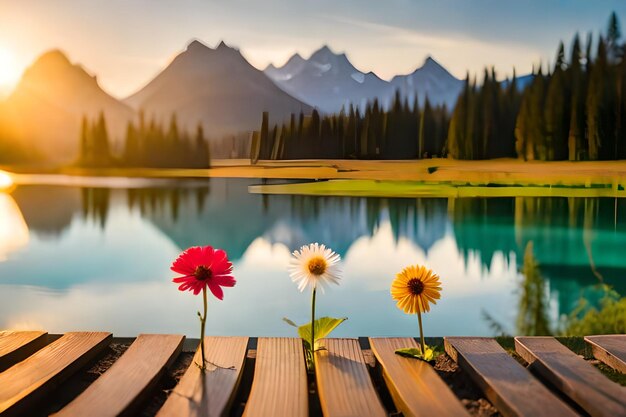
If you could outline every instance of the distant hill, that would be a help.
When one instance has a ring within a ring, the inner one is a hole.
[[[312,108],[286,93],[279,88],[260,71],[253,67],[241,54],[238,50],[227,46],[223,41],[214,50],[196,40],[190,43],[184,52],[180,53],[167,67],[143,88],[124,101],[137,110],[142,109],[148,118],[154,116],[163,121],[168,120],[174,112],[177,116],[180,124],[188,128],[194,128],[200,121],[204,126],[205,132],[214,137],[241,131],[254,130],[259,128],[263,111],[269,111],[271,122],[281,122],[288,119],[291,113],[310,112]]]
[[[399,89],[403,96],[407,96],[411,102],[417,92],[420,103],[424,103],[422,102],[427,95],[431,104],[445,104],[451,110],[454,106],[465,82],[456,78],[447,70],[431,57],[427,57],[423,65],[410,74],[395,76],[390,82],[394,90]]]
[[[392,86],[371,72],[364,73],[355,68],[344,54],[336,54],[328,46],[324,46],[312,54],[309,59],[304,59],[298,54],[293,55],[284,65],[278,68],[270,64],[263,72],[285,91],[301,100],[318,108],[323,112],[332,113],[339,112],[343,106],[347,108],[350,104],[362,106],[376,97],[387,102],[393,94]]]
[[[533,73],[518,77],[516,79],[517,90],[521,91],[527,87],[533,80],[535,76]],[[507,79],[503,81],[502,82],[502,87],[507,88],[511,80]]]
[[[132,109],[106,93],[100,87],[95,77],[90,75],[81,65],[73,64],[60,50],[52,50],[41,55],[24,73],[15,90],[4,102],[0,103],[0,124],[5,134],[24,147],[31,149],[46,159],[53,162],[71,162],[77,157],[81,119],[83,115],[95,118],[101,111],[105,114],[109,134],[113,143],[119,143],[122,139],[127,121],[133,119],[134,113]]]

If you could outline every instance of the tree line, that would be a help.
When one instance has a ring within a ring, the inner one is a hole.
[[[79,156],[77,165],[85,167],[110,167],[114,166],[131,167],[174,168],[208,168],[210,164],[210,154],[208,142],[205,138],[202,124],[198,125],[193,135],[178,126],[176,115],[172,115],[167,130],[153,118],[147,123],[144,114],[140,111],[138,123],[129,122],[127,126],[126,135],[122,150],[116,154],[111,147],[107,130],[105,118],[101,112],[95,120],[90,120],[84,115],[81,126]]]
[[[607,32],[599,37],[593,54],[593,37],[589,33],[583,53],[579,34],[575,35],[571,48],[569,60],[565,59],[565,49],[562,41],[559,46],[553,69],[544,76],[541,66],[531,83],[524,91],[515,126],[515,149],[518,157],[525,160],[569,160],[573,161],[622,159],[626,158],[626,62],[624,58],[624,44],[620,42],[621,34],[617,16],[614,12],[610,17]]]
[[[301,112],[297,118],[292,114],[289,123],[285,123],[281,126],[275,125],[270,129],[268,112],[263,113],[261,130],[253,132],[251,144],[251,160],[254,162],[260,159],[300,159],[305,158],[352,159],[392,159],[425,157],[443,155],[449,118],[447,109],[443,106],[432,106],[427,97],[421,107],[416,99],[411,104],[397,92],[389,110],[384,110],[377,100],[367,104],[363,111],[351,105],[348,111],[342,110],[339,114],[322,115],[315,109],[310,115],[305,115]]]
[[[316,110],[310,116],[292,115],[289,123],[268,127],[268,115],[264,112],[260,131],[253,133],[250,153],[252,162],[261,159],[335,158],[376,159],[407,159],[441,156],[467,160],[515,157],[525,160],[606,160],[626,158],[626,63],[618,18],[614,12],[610,17],[606,33],[600,35],[596,43],[590,33],[583,49],[579,34],[575,36],[567,60],[563,41],[559,45],[553,67],[545,70],[542,65],[532,71],[530,82],[521,86],[514,72],[512,80],[498,81],[494,70],[486,69],[480,85],[468,75],[451,115],[445,107],[430,105],[427,96],[422,106],[415,101],[410,106],[398,91],[390,108],[383,108],[375,99],[362,111],[352,106],[338,114],[321,116]]]

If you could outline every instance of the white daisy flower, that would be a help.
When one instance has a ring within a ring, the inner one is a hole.
[[[289,270],[292,281],[298,284],[298,288],[302,293],[308,285],[314,288],[320,287],[324,292],[324,287],[330,283],[338,284],[341,277],[341,272],[338,264],[340,260],[340,256],[322,244],[315,243],[303,246],[298,250],[294,251],[290,263]]]

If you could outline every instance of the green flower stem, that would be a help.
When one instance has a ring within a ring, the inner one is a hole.
[[[201,334],[200,345],[202,358],[202,362],[201,369],[204,370],[206,369],[206,364],[207,362],[205,358],[205,328],[207,312],[207,296],[206,285],[203,289],[203,296],[204,314],[200,317],[201,325]]]
[[[315,314],[316,292],[316,288],[317,287],[313,286],[312,294],[311,309],[312,320],[311,325],[311,357],[313,368],[314,370],[315,362]]]
[[[421,349],[422,355],[426,354],[425,353],[425,342],[422,324],[421,313],[421,312],[418,308],[417,314],[419,326],[420,335]]]

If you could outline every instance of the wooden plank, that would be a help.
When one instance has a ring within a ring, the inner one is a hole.
[[[622,373],[626,373],[626,335],[621,334],[619,335],[609,335],[587,336],[584,338],[587,344],[591,347],[594,357],[609,366]]]
[[[415,348],[419,346],[413,338],[370,338],[370,345],[377,360],[381,364],[383,377],[396,406],[405,417],[460,416],[470,416],[465,408],[437,373],[432,366],[423,361],[404,357],[395,354],[396,349],[410,347]]]
[[[233,399],[242,374],[242,370],[246,356],[248,337],[205,337],[205,350],[206,360],[210,362],[206,371],[202,372],[196,364],[201,362],[201,353],[199,348],[191,364],[158,413],[157,417],[176,416],[196,416],[213,417],[224,416],[228,414],[228,409]]]
[[[141,334],[113,366],[99,378],[55,416],[60,417],[80,416],[101,417],[110,417],[132,415],[139,404],[146,399],[159,380],[181,351],[185,337],[181,335],[169,335]]]
[[[0,373],[14,364],[26,358],[47,344],[47,332],[39,331],[0,331]]]
[[[602,417],[617,416],[626,416],[626,388],[613,382],[600,373],[600,371],[570,350],[553,337],[515,337],[516,352],[530,364],[529,369],[546,379],[554,386],[579,405],[592,416]]]
[[[550,417],[561,416],[573,416],[577,415],[573,410],[558,398],[526,369],[512,357],[492,338],[456,337],[444,338],[445,350],[474,381],[480,388],[484,394],[501,413],[506,416]]]
[[[97,332],[74,332],[66,334],[54,342],[38,351],[23,361],[16,364],[0,374],[0,415],[4,416],[15,415],[23,415],[23,411],[34,404],[74,373],[93,359],[110,343],[112,337],[111,333]]]
[[[255,370],[250,394],[244,412],[243,417],[263,417],[267,416],[280,417],[308,417],[308,395],[306,365],[304,357],[302,341],[298,338],[259,338],[257,346]]]
[[[325,417],[386,417],[387,414],[380,401],[370,378],[358,341],[354,339],[325,339],[324,345],[326,349],[315,352],[315,363],[317,387],[322,410]]]

